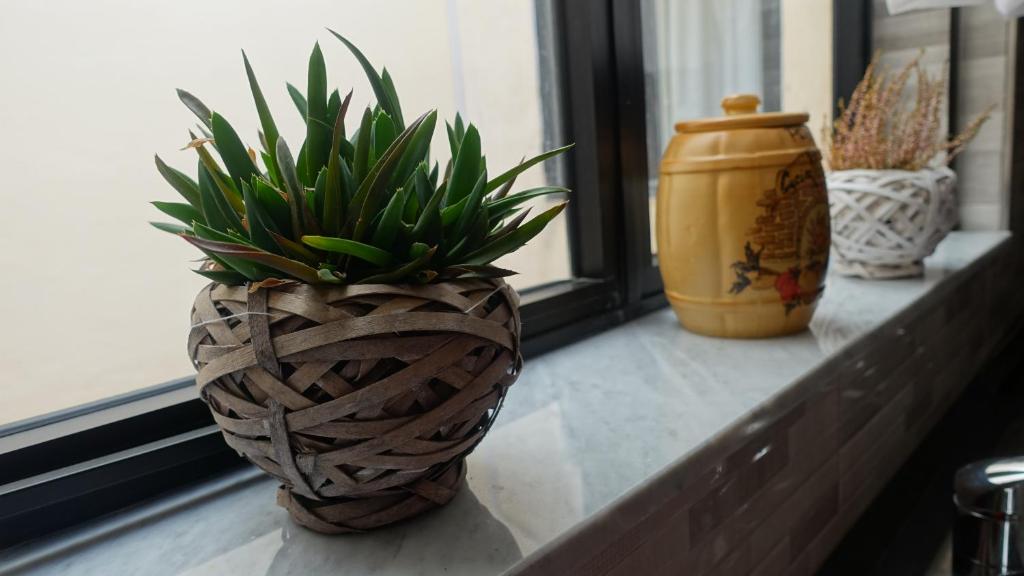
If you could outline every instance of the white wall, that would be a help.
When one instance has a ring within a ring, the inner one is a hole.
[[[833,94],[832,2],[820,0],[781,0],[782,56],[782,110],[789,112],[807,112],[809,116],[808,126],[818,145],[822,147],[822,130],[831,124],[834,103]]]

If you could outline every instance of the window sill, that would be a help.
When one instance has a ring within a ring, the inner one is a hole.
[[[671,310],[662,310],[531,361],[510,394],[496,426],[470,458],[468,485],[448,507],[409,523],[361,537],[324,537],[294,526],[274,503],[274,482],[248,469],[0,556],[0,568],[29,568],[44,573],[104,574],[161,571],[192,574],[263,573],[286,566],[296,572],[370,573],[383,567],[395,574],[653,573],[671,566],[686,566],[694,575],[724,569],[747,574],[760,565],[783,573],[798,564],[814,569],[982,364],[996,351],[1017,315],[1006,306],[1012,275],[1008,233],[956,233],[928,261],[923,279],[875,282],[832,277],[810,331],[792,337],[757,341],[729,341],[700,337],[679,329]]]

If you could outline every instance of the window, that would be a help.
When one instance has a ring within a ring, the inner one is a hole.
[[[192,298],[205,281],[184,269],[198,255],[188,246],[151,230],[144,222],[159,216],[146,202],[173,196],[151,165],[153,151],[183,170],[195,161],[181,148],[193,117],[176,102],[173,87],[189,89],[226,116],[251,140],[257,126],[237,48],[247,50],[287,141],[300,141],[301,124],[282,85],[287,80],[299,85],[313,37],[322,40],[331,85],[356,88],[352,109],[360,110],[371,93],[355,61],[322,30],[327,24],[351,36],[378,66],[388,66],[410,111],[436,106],[444,119],[460,111],[479,126],[490,167],[516,164],[521,156],[575,141],[572,153],[523,179],[522,185],[558,184],[573,188],[567,219],[503,263],[523,273],[511,282],[523,293],[523,353],[539,354],[664,305],[651,237],[651,192],[662,150],[676,119],[714,114],[723,92],[748,90],[760,93],[768,108],[787,107],[787,53],[830,61],[831,46],[787,51],[785,0],[488,0],[348,0],[298,7],[266,0],[182,1],[152,6],[121,0],[89,1],[43,0],[9,6],[0,25],[0,71],[6,80],[0,108],[7,173],[0,229],[8,247],[2,256],[6,276],[0,309],[9,327],[0,337],[6,369],[0,413],[0,548],[79,522],[243,463],[228,449],[194,390],[184,347]],[[435,137],[434,156],[445,162],[448,147],[441,132]],[[727,43],[716,34],[744,35],[744,44]],[[699,52],[697,40],[721,46]],[[704,86],[697,100],[690,86]]]
[[[670,0],[643,0],[641,4],[643,29],[643,51],[647,116],[647,141],[651,243],[652,254],[658,253],[654,231],[656,214],[655,200],[661,155],[674,134],[673,125],[677,121],[721,115],[720,101],[724,95],[740,93],[756,94],[762,99],[761,111],[776,111],[780,109],[781,87],[781,53],[779,0],[728,0],[713,2],[681,2]]]
[[[285,90],[286,80],[303,87],[305,66],[314,38],[322,41],[331,85],[355,89],[348,122],[355,122],[373,95],[358,64],[323,26],[342,28],[378,65],[389,68],[410,112],[437,106],[441,118],[452,119],[457,111],[478,125],[493,173],[567,141],[556,105],[561,95],[549,2],[497,1],[341,2],[298,8],[275,2],[185,0],[156,6],[121,0],[100,3],[47,0],[9,6],[0,25],[0,67],[6,80],[0,117],[6,135],[2,147],[7,173],[0,227],[8,246],[24,246],[1,255],[6,276],[22,280],[5,284],[0,312],[16,329],[0,337],[8,361],[0,425],[188,376],[194,372],[183,349],[191,300],[206,281],[186,269],[200,254],[191,247],[150,228],[146,221],[162,219],[149,200],[179,200],[153,168],[153,152],[188,174],[195,171],[195,153],[180,150],[195,119],[176,99],[174,87],[187,88],[230,119],[247,141],[256,142],[258,120],[245,79],[239,48],[246,49],[288,142],[301,142],[304,127]],[[522,272],[510,281],[519,290],[572,277],[566,220],[560,218],[527,248],[496,263]],[[519,179],[520,186],[570,185],[564,162],[529,171]],[[443,167],[449,155],[444,128],[437,131],[433,151]],[[385,35],[375,15],[381,9],[394,11]]]

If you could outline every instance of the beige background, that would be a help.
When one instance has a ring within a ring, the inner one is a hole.
[[[414,0],[364,1],[178,0],[171,2],[40,0],[6,4],[0,23],[0,162],[3,167],[0,268],[0,313],[7,328],[0,333],[0,359],[4,365],[0,424],[182,377],[193,372],[184,351],[191,300],[205,281],[187,270],[200,254],[179,240],[150,228],[146,221],[166,219],[147,202],[179,199],[152,168],[154,152],[179,169],[194,174],[195,155],[180,151],[195,120],[176,99],[174,87],[189,89],[226,117],[255,146],[257,122],[238,49],[245,48],[286,139],[297,150],[304,128],[284,89],[285,80],[305,89],[305,66],[314,41],[321,41],[331,86],[356,88],[350,115],[355,123],[372,94],[360,69],[345,49],[324,30],[327,25],[347,35],[379,66],[387,66],[398,87],[407,119],[436,106],[442,118],[452,118],[459,108],[479,125],[489,166],[495,174],[542,149],[534,2],[527,0]],[[564,223],[559,223],[505,265],[520,268],[519,287],[569,275]],[[538,169],[520,180],[522,187],[543,184],[544,172]],[[441,126],[434,144],[443,165],[448,148]]]
[[[782,110],[809,113],[808,126],[817,143],[822,144],[822,129],[831,123],[833,102],[832,87],[833,80],[832,65],[833,60],[832,41],[832,2],[817,0],[780,0],[782,43]]]

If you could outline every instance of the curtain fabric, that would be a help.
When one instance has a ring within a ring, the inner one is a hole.
[[[645,37],[651,44],[647,61],[648,75],[654,79],[659,107],[665,118],[675,121],[720,114],[719,102],[723,96],[739,92],[759,94],[762,90],[762,0],[718,0],[711,2],[700,0],[645,0],[655,33]]]
[[[682,120],[721,115],[720,101],[724,96],[742,92],[762,95],[764,78],[764,53],[763,7],[769,0],[643,0],[642,7],[649,157],[651,161],[652,189],[657,177],[657,163],[673,132],[673,123]]]

